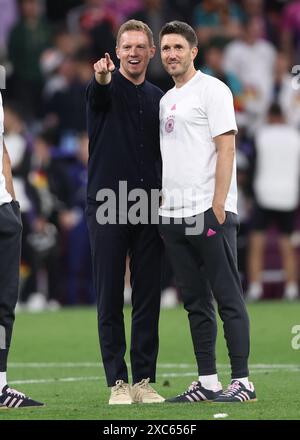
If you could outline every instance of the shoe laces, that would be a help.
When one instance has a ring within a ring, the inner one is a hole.
[[[117,379],[116,384],[113,388],[116,395],[127,394],[128,392],[128,384],[127,384],[122,380],[118,380]]]
[[[227,396],[231,397],[237,393],[241,388],[241,387],[238,381],[234,381],[236,382],[231,383],[228,387],[222,394],[223,396]]]
[[[149,381],[150,383],[150,378],[146,378],[148,379],[143,379],[138,383],[135,385],[140,389],[144,389],[148,391],[148,392],[156,395],[157,394],[155,390],[150,386]]]
[[[193,381],[191,385],[188,387],[187,391],[184,392],[180,395],[185,395],[196,390],[196,387],[197,389],[199,385],[198,382],[194,381]]]
[[[7,388],[6,392],[10,394],[12,394],[19,397],[26,398],[26,395],[25,394],[20,392],[16,390],[11,388]]]

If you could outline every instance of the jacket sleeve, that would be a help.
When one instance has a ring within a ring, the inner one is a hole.
[[[111,81],[108,85],[100,85],[96,80],[94,76],[89,83],[86,90],[86,99],[88,107],[92,110],[96,112],[103,111],[107,109],[110,104],[112,96],[113,90],[113,77]]]

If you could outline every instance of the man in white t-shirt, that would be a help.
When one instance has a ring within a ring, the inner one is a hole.
[[[243,32],[244,35],[242,39],[235,39],[228,44],[224,52],[224,67],[236,75],[241,82],[243,87],[243,105],[246,111],[247,117],[247,128],[250,133],[254,134],[257,128],[260,127],[264,120],[272,98],[272,89],[274,85],[274,74],[273,74],[276,57],[276,51],[274,46],[268,41],[263,38],[263,29],[260,17],[251,17],[246,20]]]
[[[43,404],[30,398],[8,386],[6,376],[8,355],[10,346],[15,315],[14,312],[18,297],[19,273],[22,226],[19,205],[15,199],[15,195],[12,180],[10,161],[3,139],[4,125],[4,118],[1,91],[0,93],[0,408],[18,408],[42,406]]]
[[[227,86],[217,79],[194,69],[194,60],[197,54],[197,38],[193,29],[185,23],[177,21],[165,24],[160,34],[161,57],[164,67],[174,80],[176,86],[165,94],[160,103],[160,137],[163,166],[162,202],[160,209],[160,231],[170,258],[189,318],[192,338],[199,372],[199,380],[195,382],[182,394],[166,401],[171,402],[195,402],[207,400],[218,402],[242,402],[248,400],[257,400],[253,384],[248,380],[249,332],[249,323],[237,267],[236,232],[238,226],[237,207],[237,192],[235,162],[235,134],[237,130],[231,93]],[[217,328],[213,297],[217,300],[220,316],[224,324],[224,332],[231,363],[232,381],[224,392],[217,376],[215,353]]]
[[[299,204],[300,154],[300,137],[297,129],[286,123],[280,105],[275,103],[270,106],[268,117],[268,122],[260,128],[255,137],[255,159],[253,185],[255,204],[252,217],[249,253],[249,266],[248,270],[249,282],[247,296],[249,300],[254,301],[259,300],[263,295],[262,271],[264,266],[264,255],[266,240],[266,233],[270,227],[276,225],[278,232],[278,239],[279,249],[282,259],[282,264],[285,274],[285,283],[283,297],[289,300],[295,300],[299,298],[297,256],[291,240],[291,235],[294,231],[296,215]]]

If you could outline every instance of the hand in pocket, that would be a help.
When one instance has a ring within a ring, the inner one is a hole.
[[[219,224],[222,225],[225,223],[226,219],[226,213],[224,208],[222,207],[218,207],[212,206],[212,209],[215,216]]]

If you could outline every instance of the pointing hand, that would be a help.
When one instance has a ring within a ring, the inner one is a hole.
[[[115,66],[113,62],[110,57],[109,53],[105,53],[105,57],[97,61],[94,65],[95,74],[98,75],[104,76],[108,75],[115,70]]]

